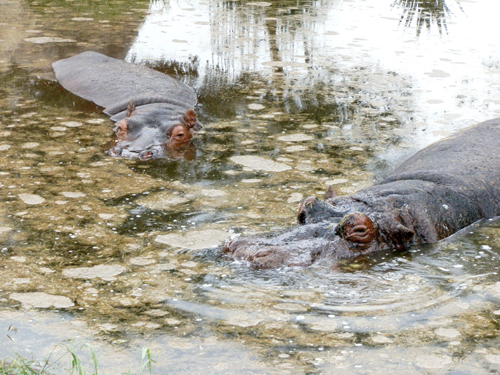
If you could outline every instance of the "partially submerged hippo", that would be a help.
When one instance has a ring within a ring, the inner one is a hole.
[[[401,165],[383,181],[345,197],[337,197],[330,188],[324,202],[312,197],[306,199],[299,205],[298,226],[278,234],[235,239],[223,248],[223,254],[232,259],[242,259],[259,268],[267,268],[285,266],[307,266],[319,259],[346,259],[380,250],[391,249],[403,250],[413,245],[436,242],[481,219],[500,215],[500,119],[493,119],[459,132],[420,151]]]
[[[112,121],[116,122],[115,130],[118,140],[117,146],[110,150],[110,155],[147,159],[163,157],[191,140],[193,131],[201,128],[193,109],[197,102],[196,95],[191,88],[171,77],[146,67],[132,64],[94,52],[85,52],[70,58],[57,61],[52,64],[57,79],[63,87],[74,94],[105,108],[104,113],[110,116]]]

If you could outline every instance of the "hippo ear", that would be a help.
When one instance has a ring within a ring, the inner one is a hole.
[[[389,235],[391,241],[394,248],[399,251],[405,250],[405,243],[409,243],[415,234],[414,231],[399,223],[397,223],[394,228],[390,230]]]
[[[372,220],[362,213],[356,212],[346,215],[340,222],[335,229],[335,233],[345,240],[351,242],[362,244],[369,244],[377,238],[378,234],[378,230],[377,225],[372,222]]]
[[[324,200],[326,200],[334,198],[338,196],[336,192],[332,187],[331,185],[328,185],[327,191],[326,191],[324,196]]]
[[[127,117],[131,117],[134,114],[135,110],[136,109],[134,103],[133,105],[133,100],[131,99],[128,104],[127,109]]]
[[[193,128],[196,124],[197,116],[194,110],[190,109],[185,112],[182,118],[182,121],[184,125],[188,126],[188,128]]]

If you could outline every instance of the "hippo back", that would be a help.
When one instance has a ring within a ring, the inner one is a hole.
[[[52,63],[57,79],[63,87],[74,94],[105,108],[105,113],[111,116],[126,110],[128,102],[132,99],[135,107],[152,103],[166,103],[186,109],[193,109],[197,101],[194,91],[188,86],[169,76],[143,66],[135,65],[94,52],[89,51],[63,60]]]
[[[440,185],[445,185],[459,191],[474,200],[484,213],[486,217],[500,216],[500,119],[493,119],[465,129],[431,145],[420,151],[399,166],[385,179],[376,185],[387,184],[394,181],[413,180],[427,181]]]

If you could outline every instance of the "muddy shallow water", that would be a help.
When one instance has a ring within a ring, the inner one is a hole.
[[[234,236],[294,226],[297,203],[309,195],[321,196],[329,185],[346,195],[372,183],[418,149],[454,131],[500,114],[500,57],[498,28],[493,27],[499,6],[477,2],[421,2],[415,9],[413,2],[318,1],[230,2],[205,0],[158,2],[15,1],[1,3],[0,40],[0,270],[0,359],[19,354],[25,358],[57,358],[70,345],[92,344],[106,373],[138,372],[142,347],[149,347],[154,360],[153,373],[199,373],[488,374],[500,371],[498,324],[500,317],[500,284],[498,280],[500,221],[492,220],[473,226],[436,245],[423,246],[402,254],[385,253],[341,265],[319,264],[308,269],[254,270],[219,258],[220,245]],[[113,158],[104,153],[113,143],[112,125],[100,109],[64,91],[50,76],[50,62],[90,49],[173,74],[196,89],[199,97],[198,111],[205,128],[194,139],[196,159],[142,161]],[[67,373],[63,366],[53,372]]]

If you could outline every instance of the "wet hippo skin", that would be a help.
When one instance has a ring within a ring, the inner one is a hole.
[[[148,68],[119,60],[94,52],[85,52],[78,55],[52,63],[57,80],[62,86],[69,91],[104,108],[104,113],[110,116],[112,121],[116,122],[115,132],[118,138],[118,144],[110,151],[110,155],[147,159],[165,156],[165,151],[174,151],[180,146],[191,140],[193,132],[202,128],[193,109],[197,102],[196,95],[190,87],[169,76]]]
[[[382,181],[348,196],[338,197],[330,188],[325,195],[325,202],[311,196],[300,203],[298,215],[298,226],[280,233],[236,239],[228,243],[222,250],[226,257],[248,261],[253,267],[268,268],[286,266],[308,266],[320,259],[345,259],[385,249],[403,250],[413,245],[436,242],[481,219],[500,215],[500,119],[493,119],[463,130],[425,148],[407,160]]]

